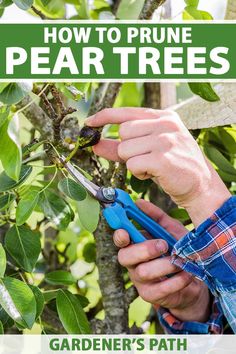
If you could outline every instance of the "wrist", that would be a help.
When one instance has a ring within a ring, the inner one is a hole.
[[[199,187],[199,190],[195,193],[195,197],[186,203],[185,207],[195,227],[197,227],[207,219],[213,215],[215,211],[221,207],[231,196],[231,195],[227,188],[216,172],[215,169],[212,173],[212,177],[210,182],[205,182],[204,185]]]

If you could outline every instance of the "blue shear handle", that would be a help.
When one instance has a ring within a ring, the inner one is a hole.
[[[139,232],[128,218],[126,214],[126,212],[120,204],[115,202],[115,203],[104,209],[103,210],[103,215],[105,218],[110,227],[115,230],[122,229],[126,230],[129,234],[131,238],[134,243],[141,243],[147,240],[146,239],[140,232]]]
[[[128,193],[120,189],[116,189],[116,195],[117,193],[116,201],[122,204],[126,214],[126,218],[130,218],[134,220],[147,231],[155,238],[160,238],[164,240],[168,243],[169,247],[169,251],[171,252],[176,242],[176,240],[173,236],[157,223],[140,210],[133,201]],[[129,222],[132,224],[130,221]]]

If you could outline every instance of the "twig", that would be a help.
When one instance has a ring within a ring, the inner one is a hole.
[[[151,19],[151,18],[153,14],[166,0],[145,0],[145,2],[142,10],[140,14],[139,19],[144,20],[146,20]]]
[[[125,296],[127,308],[128,308],[131,303],[138,297],[138,293],[135,287],[133,286],[129,287],[126,291]]]
[[[111,6],[112,12],[115,16],[116,15],[120,4],[121,2],[121,0],[113,0],[113,2]]]
[[[49,19],[50,19],[34,6],[32,4],[31,8],[34,13],[39,16],[42,20]]]

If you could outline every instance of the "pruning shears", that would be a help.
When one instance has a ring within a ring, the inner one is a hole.
[[[108,224],[113,230],[123,229],[128,232],[133,243],[140,243],[146,241],[146,239],[138,229],[134,225],[131,221],[132,220],[136,222],[142,227],[154,238],[160,238],[164,240],[168,243],[170,252],[171,252],[176,241],[173,236],[157,223],[140,210],[133,201],[128,193],[120,189],[115,189],[111,187],[98,186],[85,177],[78,169],[69,162],[68,163],[64,156],[60,156],[60,161],[69,174],[75,181],[83,186],[92,197],[99,201],[99,202],[102,207],[102,213]]]

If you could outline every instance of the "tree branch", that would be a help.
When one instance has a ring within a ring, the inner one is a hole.
[[[39,131],[43,139],[52,139],[53,135],[52,123],[48,116],[40,106],[35,103],[31,103],[32,104],[28,105],[32,100],[29,95],[25,97],[25,98],[16,105],[17,109],[21,109],[25,107],[26,105],[26,107],[22,112],[31,123],[36,130]]]
[[[126,291],[125,296],[127,308],[128,309],[130,304],[139,296],[137,290],[134,286],[129,287]]]
[[[111,6],[112,13],[115,15],[117,14],[118,9],[121,2],[121,0],[113,0],[113,2]]]
[[[140,20],[144,20],[151,19],[152,16],[154,12],[155,11],[166,1],[164,0],[145,0],[145,2],[142,10],[139,17]]]

